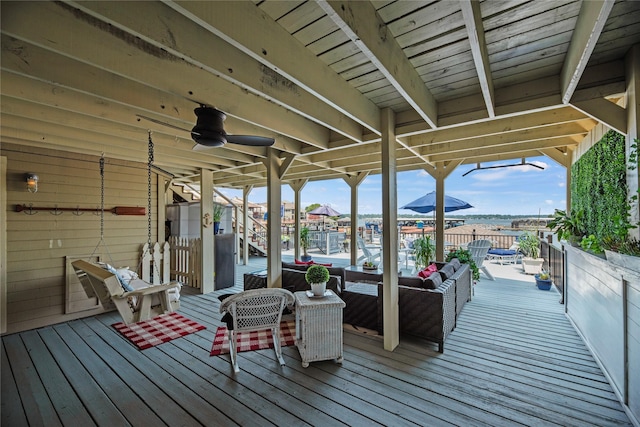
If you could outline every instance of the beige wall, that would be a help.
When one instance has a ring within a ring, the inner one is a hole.
[[[96,208],[100,206],[100,186],[99,157],[7,144],[2,144],[0,154],[7,157],[6,184],[7,204],[2,207],[6,213],[7,281],[7,334],[94,314],[95,310],[65,315],[65,256],[89,256],[100,242],[100,216],[89,212],[79,216],[67,211],[57,216],[45,211],[32,215],[15,212],[15,205],[22,204],[45,207]],[[137,271],[141,245],[147,241],[147,216],[118,216],[106,211],[104,217],[104,244],[99,247],[103,260],[118,266],[128,266]],[[116,206],[128,206],[147,207],[147,164],[105,158],[105,211]],[[25,176],[29,172],[39,175],[38,192],[33,194],[26,191]],[[157,206],[156,175],[152,174],[152,206]],[[156,240],[157,231],[156,212],[153,208],[152,241]]]

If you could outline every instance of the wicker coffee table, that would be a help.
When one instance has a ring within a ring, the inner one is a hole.
[[[341,364],[343,360],[343,339],[342,310],[346,304],[332,291],[328,289],[324,297],[310,297],[306,291],[295,292],[296,332],[296,345],[300,353],[303,367],[308,367],[310,362],[334,359]]]

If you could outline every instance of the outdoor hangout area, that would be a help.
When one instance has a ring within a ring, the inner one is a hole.
[[[178,1],[98,2],[4,0],[0,2],[0,363],[0,424],[10,426],[287,425],[640,426],[640,138],[640,0],[606,0]]]
[[[603,374],[565,316],[557,290],[539,291],[532,276],[521,273],[521,266],[488,264],[496,281],[482,279],[475,284],[471,300],[466,303],[446,340],[445,353],[438,353],[438,346],[417,338],[405,337],[394,352],[384,351],[379,333],[345,323],[343,357],[341,365],[332,360],[311,363],[308,368],[302,368],[299,350],[292,344],[281,347],[285,365],[281,367],[271,348],[237,353],[240,374],[234,375],[229,353],[210,356],[217,329],[223,326],[219,295],[243,290],[243,275],[265,268],[265,258],[252,258],[250,264],[237,266],[235,287],[203,295],[182,291],[180,312],[207,329],[141,351],[129,343],[110,325],[120,320],[116,311],[3,337],[2,424],[93,425],[98,420],[115,425],[281,425],[285,423],[295,425],[505,425],[620,426],[631,425]],[[326,256],[317,261],[344,266],[344,259]],[[14,372],[13,379],[6,373],[9,365]]]

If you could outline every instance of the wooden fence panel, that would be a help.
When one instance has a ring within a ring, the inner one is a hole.
[[[173,236],[169,238],[170,254],[170,264],[171,279],[179,281],[184,285],[197,288],[201,288],[201,266],[200,262],[201,256],[201,241],[199,238],[193,239],[182,238]]]

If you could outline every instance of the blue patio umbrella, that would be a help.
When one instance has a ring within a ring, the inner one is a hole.
[[[428,213],[434,211],[436,207],[436,192],[433,191],[401,207],[401,209],[408,209],[420,213]],[[444,208],[445,212],[450,212],[458,210],[472,208],[473,206],[462,200],[450,196],[444,195]]]

